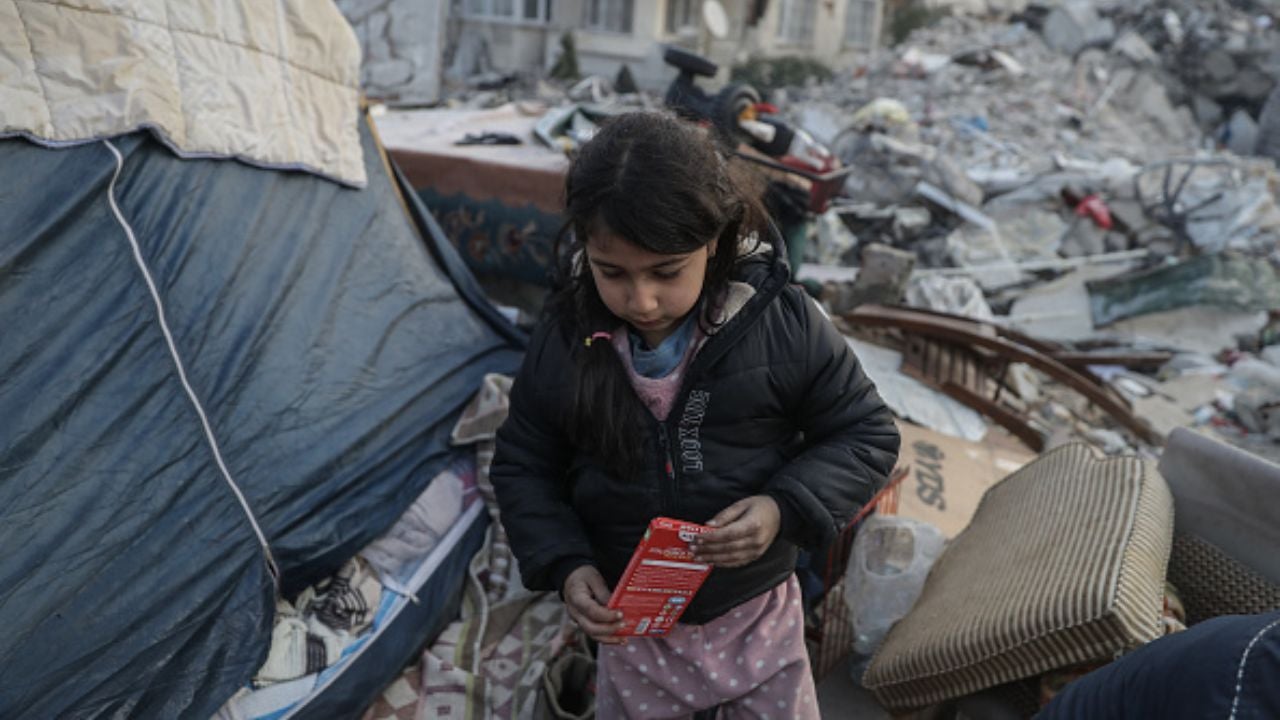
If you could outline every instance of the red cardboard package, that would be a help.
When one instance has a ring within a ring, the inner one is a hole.
[[[609,609],[620,609],[623,613],[623,626],[614,636],[665,636],[680,617],[711,570],[709,564],[694,562],[690,544],[695,536],[709,532],[714,529],[703,525],[661,517],[652,520],[608,602]]]

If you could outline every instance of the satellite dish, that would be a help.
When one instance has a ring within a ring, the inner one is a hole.
[[[702,20],[705,27],[714,38],[721,39],[728,37],[729,31],[729,21],[727,13],[720,0],[704,0],[701,7]]]

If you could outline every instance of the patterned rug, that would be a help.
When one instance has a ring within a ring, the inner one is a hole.
[[[361,720],[415,720],[420,697],[421,679],[421,667],[417,663],[404,670],[401,676],[394,681],[364,713]]]
[[[483,497],[495,522],[491,525],[484,545],[470,562],[460,618],[449,626],[421,657],[420,662],[406,669],[365,712],[362,720],[426,720],[430,719],[485,720],[514,720],[534,717],[545,668],[561,651],[574,633],[563,604],[554,593],[532,593],[522,586],[506,536],[501,527],[488,473],[493,454],[494,434],[507,415],[507,396],[512,381],[502,376],[490,375],[464,412],[452,435],[455,444],[477,443],[477,479]]]

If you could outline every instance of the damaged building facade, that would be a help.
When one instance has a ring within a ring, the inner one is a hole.
[[[449,0],[336,0],[336,5],[352,26],[362,50],[361,83],[365,93],[372,98],[405,103],[431,102],[439,98],[441,93],[441,67],[446,35],[443,31],[449,10]]]
[[[342,0],[338,3],[354,26],[365,53],[364,84],[369,97],[407,104],[438,101],[442,82],[462,85],[468,77],[489,73],[541,72],[552,66],[561,52],[561,39],[567,32],[573,35],[580,72],[611,77],[625,64],[641,88],[658,91],[670,78],[670,68],[662,64],[661,45],[674,44],[706,54],[725,68],[748,54],[766,57],[791,55],[813,57],[831,65],[879,43],[884,0],[721,0],[728,23],[727,36],[717,39],[704,27],[703,0],[384,0],[380,3]]]
[[[880,35],[881,0],[721,0],[729,26],[726,38],[712,38],[703,20],[703,0],[528,0],[454,0],[450,15],[451,36],[459,39],[445,74],[455,80],[485,69],[507,72],[549,67],[560,52],[560,38],[567,32],[573,32],[580,72],[612,77],[621,65],[627,64],[640,87],[658,91],[670,78],[670,68],[662,64],[661,45],[675,44],[706,54],[725,68],[744,53],[762,56],[807,55],[833,64],[851,51],[876,46]],[[489,69],[474,63],[486,51]]]

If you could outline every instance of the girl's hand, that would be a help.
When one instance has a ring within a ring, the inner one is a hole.
[[[570,618],[590,637],[601,643],[608,644],[625,644],[625,638],[612,637],[622,626],[622,611],[607,609],[607,603],[611,593],[598,569],[591,565],[583,565],[575,570],[566,578],[563,589],[563,596]]]
[[[722,567],[736,567],[748,564],[761,556],[772,543],[779,531],[781,515],[777,502],[770,496],[758,495],[738,501],[719,513],[705,524],[718,529],[697,537],[693,544],[696,560]]]

